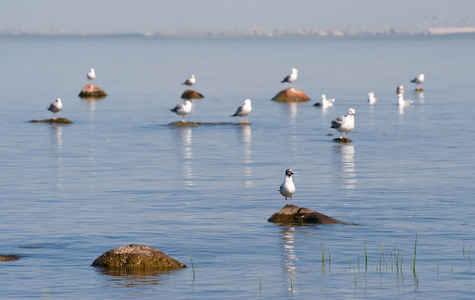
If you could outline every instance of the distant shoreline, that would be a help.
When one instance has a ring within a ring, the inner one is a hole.
[[[245,31],[221,32],[188,32],[172,33],[150,32],[118,32],[114,33],[108,32],[84,32],[80,33],[56,31],[39,32],[24,30],[0,30],[0,36],[96,36],[134,36],[157,37],[183,38],[202,37],[277,37],[300,36],[336,37],[345,36],[383,36],[406,35],[441,35],[464,34],[475,34],[475,27],[431,27],[409,30],[388,29],[380,30],[373,30],[369,29],[359,30],[348,29],[344,30],[338,29],[320,29],[310,28],[293,31],[277,30],[268,30],[256,27]]]

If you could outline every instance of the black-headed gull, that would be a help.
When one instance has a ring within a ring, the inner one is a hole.
[[[55,120],[56,118],[56,113],[60,113],[58,112],[62,109],[63,105],[60,98],[57,98],[54,102],[53,101],[47,109],[53,113],[53,116]]]
[[[252,108],[250,99],[246,99],[243,104],[243,105],[240,106],[233,115],[231,115],[232,117],[239,116],[242,118],[242,123],[244,123],[248,123],[247,119],[247,115],[251,112]],[[245,118],[245,122],[244,121],[244,116]]]
[[[375,104],[377,102],[377,98],[375,96],[373,92],[369,92],[371,93],[368,93],[368,103],[371,104]]]
[[[182,116],[182,122],[185,122],[184,117],[191,112],[192,108],[192,103],[190,99],[186,99],[184,103],[177,104],[173,109],[170,109],[170,110],[178,115]]]
[[[297,79],[298,74],[298,70],[296,68],[292,68],[292,70],[291,74],[285,77],[281,82],[281,83],[288,82],[291,84]]]
[[[341,116],[331,121],[331,128],[335,129],[339,132],[345,132],[345,137],[347,137],[348,133],[354,129],[355,125],[355,120],[354,118],[355,114],[355,110],[352,108],[350,108],[345,116]],[[340,136],[340,139],[342,139],[342,136]]]
[[[89,72],[87,74],[87,79],[90,81],[94,80],[96,77],[95,71],[94,68],[91,68]]]
[[[196,79],[194,75],[193,74],[189,77],[191,78],[188,78],[185,82],[181,83],[188,86],[191,86],[196,83]]]
[[[281,195],[285,197],[286,202],[287,204],[287,198],[290,198],[291,204],[292,206],[292,196],[295,192],[296,190],[291,176],[295,174],[293,172],[291,169],[287,169],[285,173],[285,176],[284,181],[281,185],[279,189]]]

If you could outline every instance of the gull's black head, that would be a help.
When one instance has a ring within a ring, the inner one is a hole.
[[[287,169],[286,172],[286,176],[287,176],[291,177],[289,176],[294,175],[293,171],[291,169]]]

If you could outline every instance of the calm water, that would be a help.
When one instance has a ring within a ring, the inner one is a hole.
[[[1,139],[0,254],[18,254],[21,260],[0,263],[1,298],[100,299],[156,299],[158,295],[167,299],[329,299],[472,298],[475,291],[475,269],[470,256],[475,241],[474,216],[475,131],[472,126],[475,103],[475,41],[474,36],[347,38],[209,39],[164,39],[127,36],[123,37],[0,37]],[[89,266],[96,257],[110,249],[136,242],[154,247],[190,266],[167,274],[150,274],[142,276],[113,276]],[[267,219],[285,204],[277,190],[288,167],[295,171],[294,203],[360,226],[335,225],[292,227],[267,223]],[[168,110],[182,100],[183,82],[191,73],[199,80],[193,88],[206,96],[197,101],[187,120],[205,122],[239,122],[229,117],[246,98],[252,99],[251,126],[202,126],[195,128],[175,128],[167,124],[181,119]],[[312,98],[310,102],[297,105],[278,104],[269,100],[285,86],[279,82],[294,66],[300,70],[295,85]],[[330,121],[352,107],[356,109],[356,128],[350,135],[354,142],[341,145],[332,141]],[[90,67],[96,68],[96,84],[110,95],[102,100],[88,101],[77,98]],[[27,121],[52,117],[45,108],[59,96],[65,105],[60,115],[74,121],[73,125],[34,124]],[[398,110],[395,88],[402,83],[406,88],[405,97],[415,99],[414,106]],[[324,110],[313,106],[322,93],[337,99],[334,107]],[[426,76],[423,93],[416,93],[409,80],[422,71]],[[379,99],[373,107],[365,101],[372,90]],[[417,251],[415,276],[412,267],[417,233]],[[196,275],[193,280],[190,251]]]

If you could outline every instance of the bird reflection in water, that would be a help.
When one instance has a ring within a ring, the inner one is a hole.
[[[244,169],[245,187],[250,187],[253,185],[252,176],[252,145],[251,126],[238,126],[240,131],[240,139],[243,146],[243,157]]]
[[[56,187],[61,190],[63,187],[64,176],[63,163],[62,149],[63,141],[62,137],[63,135],[63,129],[64,125],[62,124],[51,123],[51,131],[52,135],[51,138],[52,142],[51,143],[56,146],[57,150],[57,159],[58,165],[56,173],[57,179]]]
[[[293,261],[296,261],[298,258],[295,253],[294,239],[294,235],[295,227],[290,225],[289,227],[285,227],[281,230],[282,234],[282,243],[284,252],[283,256],[284,260],[283,266],[285,271],[289,277],[288,282],[289,280],[289,290],[293,290],[292,286],[293,284],[296,267]]]
[[[179,140],[182,144],[181,151],[182,149],[181,158],[183,163],[181,165],[183,170],[184,178],[186,181],[186,188],[188,189],[194,186],[193,178],[192,161],[193,157],[192,148],[192,127],[178,127],[176,128],[179,138]]]
[[[356,174],[354,157],[355,153],[355,149],[353,144],[349,143],[340,143],[335,146],[335,153],[340,155],[341,176],[344,190],[355,190],[357,182]]]

